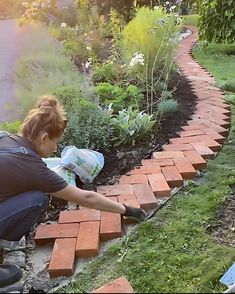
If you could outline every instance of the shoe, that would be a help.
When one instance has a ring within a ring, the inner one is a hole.
[[[0,287],[4,287],[14,283],[18,281],[22,276],[22,271],[17,265],[5,264],[4,265],[0,265]]]

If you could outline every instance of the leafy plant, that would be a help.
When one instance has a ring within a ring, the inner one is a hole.
[[[136,141],[138,141],[146,137],[152,130],[153,126],[157,121],[152,120],[152,115],[149,115],[143,112],[139,112],[136,110],[132,110],[132,106],[127,109],[124,109],[119,112],[117,116],[112,117],[111,122],[113,129],[113,135],[112,139],[114,146],[118,146],[122,144],[124,145],[128,144],[135,145]]]
[[[109,63],[102,64],[101,66],[96,68],[94,71],[93,76],[92,78],[95,83],[106,82],[112,83],[112,82],[116,81],[117,77],[117,73],[116,66],[114,63],[109,62]]]
[[[91,102],[81,99],[77,105],[77,107],[68,113],[68,125],[66,131],[60,144],[60,150],[64,147],[68,145],[74,145],[79,148],[101,149],[105,150],[109,149],[110,144],[109,142],[111,134],[110,121],[110,114],[104,111],[95,104]]]
[[[177,111],[178,106],[178,102],[176,100],[172,99],[165,99],[161,101],[158,104],[158,112],[162,115],[170,112],[174,112]]]
[[[1,123],[0,126],[0,128],[1,132],[3,130],[13,134],[17,134],[19,132],[22,122],[20,121],[15,121],[11,123],[7,122],[5,123]]]
[[[81,99],[81,94],[79,93],[77,89],[70,87],[62,87],[56,89],[53,94],[57,96],[64,106],[67,112],[73,111],[74,108],[79,101],[80,97]]]
[[[112,104],[112,106],[114,113],[117,113],[118,111],[128,107],[128,106],[132,106],[132,108],[138,109],[140,104],[143,100],[143,95],[140,91],[137,86],[133,85],[129,85],[126,89],[123,89],[122,87],[108,83],[99,83],[96,87],[96,93],[99,97],[101,102],[105,105]]]
[[[209,42],[215,41],[217,43],[221,43],[226,41],[232,44],[235,40],[235,25],[234,21],[235,15],[235,9],[234,0],[199,0],[199,13],[200,17],[199,24],[199,38],[205,45]]]

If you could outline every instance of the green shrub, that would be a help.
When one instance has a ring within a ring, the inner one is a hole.
[[[199,13],[200,17],[199,24],[199,40],[207,42],[215,41],[217,43],[222,43],[226,41],[232,44],[235,40],[235,27],[234,23],[235,13],[235,9],[234,0],[199,0]]]
[[[62,87],[56,89],[53,94],[56,95],[64,106],[66,110],[66,112],[69,112],[73,110],[76,105],[79,101],[79,98],[81,98],[81,96],[77,89],[69,87]]]
[[[86,62],[89,57],[89,52],[85,43],[83,39],[82,41],[82,38],[77,38],[79,39],[72,39],[64,40],[63,43],[64,48],[65,52],[69,54],[76,65],[77,64],[81,64]]]
[[[21,125],[22,122],[20,121],[15,121],[11,123],[7,122],[5,123],[1,123],[0,126],[0,131],[2,131],[3,130],[13,134],[17,134],[19,132]]]
[[[94,71],[93,76],[92,78],[95,83],[105,82],[114,83],[112,82],[116,81],[117,77],[116,65],[112,63],[105,63],[107,64],[102,64],[101,66],[96,68]]]
[[[118,115],[112,117],[111,122],[113,129],[113,135],[112,139],[114,146],[118,146],[122,144],[125,145],[135,145],[136,141],[139,141],[145,138],[152,131],[153,125],[157,122],[152,120],[152,115],[149,115],[143,112],[139,112],[136,110],[132,110],[132,107],[128,107],[130,108],[119,111]]]
[[[101,104],[106,105],[112,104],[112,106],[114,113],[116,113],[120,110],[121,110],[130,106],[135,109],[139,109],[139,106],[142,102],[144,97],[143,95],[138,88],[138,87],[134,85],[130,85],[125,89],[119,86],[110,84],[111,83],[99,83],[96,87],[96,94],[99,96]]]
[[[160,101],[158,104],[158,112],[162,115],[170,112],[174,112],[177,111],[178,107],[178,102],[176,100],[172,99],[167,99]]]
[[[79,148],[84,148],[108,150],[110,144],[109,142],[111,133],[110,122],[110,116],[107,112],[103,111],[96,105],[91,102],[84,100],[80,100],[78,106],[72,111],[68,115],[68,125],[66,131],[60,144],[60,150],[64,147],[70,145],[74,145]]]

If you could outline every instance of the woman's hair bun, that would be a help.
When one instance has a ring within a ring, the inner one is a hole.
[[[58,105],[58,101],[56,97],[51,95],[50,96],[48,95],[43,95],[45,96],[40,96],[39,99],[37,107],[39,108],[44,107],[51,107],[56,108]]]

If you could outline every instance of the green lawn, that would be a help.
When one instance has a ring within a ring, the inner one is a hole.
[[[226,287],[220,284],[219,279],[233,263],[235,259],[235,249],[215,243],[211,236],[207,233],[206,227],[215,217],[217,211],[226,199],[232,195],[231,186],[235,184],[234,152],[235,140],[235,95],[231,93],[226,96],[231,103],[233,113],[229,137],[222,150],[216,158],[208,163],[204,176],[190,182],[188,186],[183,189],[173,197],[169,205],[161,210],[154,218],[137,226],[134,232],[120,242],[111,246],[102,257],[94,259],[77,277],[76,281],[65,289],[60,289],[59,292],[74,293],[88,292],[120,276],[124,276],[129,280],[136,292],[140,293],[196,293],[216,293],[224,291]],[[235,59],[227,55],[223,45],[217,46],[213,45],[204,50],[197,48],[194,53],[197,59],[215,75],[218,82],[229,80],[235,69]]]

